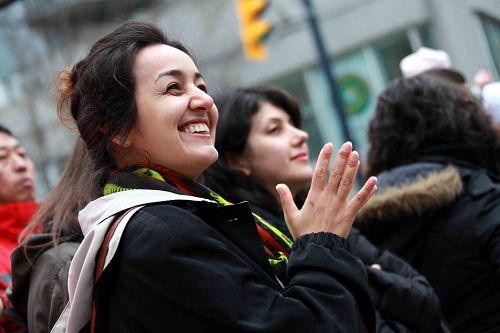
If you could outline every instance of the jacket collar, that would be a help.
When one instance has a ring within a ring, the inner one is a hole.
[[[411,176],[403,177],[405,173],[404,170],[394,170],[397,175],[398,182],[383,187],[381,191],[374,196],[363,208],[358,215],[357,220],[358,223],[364,223],[375,220],[379,221],[384,220],[393,220],[403,216],[420,216],[429,211],[433,211],[449,205],[456,200],[463,190],[463,185],[460,173],[458,169],[452,166],[444,168],[431,170],[426,173],[414,175],[410,172]],[[391,179],[391,172],[389,172],[386,177]],[[409,167],[409,171],[414,170]]]

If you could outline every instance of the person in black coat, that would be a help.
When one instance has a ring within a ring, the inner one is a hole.
[[[220,112],[220,118],[217,130],[218,134],[215,145],[221,157],[203,174],[202,181],[228,199],[236,202],[248,199],[255,213],[270,223],[279,235],[274,238],[283,243],[283,247],[288,246],[281,239],[293,237],[285,222],[285,216],[279,204],[279,197],[274,191],[274,186],[281,182],[289,186],[297,202],[304,202],[300,198],[311,179],[312,171],[309,163],[307,143],[308,136],[306,132],[300,129],[301,115],[297,102],[285,91],[275,86],[254,86],[236,89],[220,96],[216,99]],[[405,262],[388,251],[382,251],[375,247],[357,230],[351,229],[348,239],[350,251],[365,263],[369,278],[372,298],[376,306],[377,332],[436,332],[440,330],[440,318],[439,301],[426,279]],[[350,147],[350,143],[346,143],[340,150]]]
[[[98,173],[94,180],[102,189],[104,195],[88,204],[78,215],[84,238],[71,263],[68,286],[69,306],[64,312],[66,332],[167,332],[371,332],[375,324],[365,268],[348,252],[346,239],[357,212],[376,191],[376,179],[371,178],[352,200],[347,199],[357,172],[358,155],[348,149],[334,158],[333,172],[339,177],[327,178],[333,147],[328,143],[321,151],[313,177],[313,185],[301,210],[295,207],[288,188],[284,185],[277,186],[287,213],[287,222],[296,239],[290,254],[284,279],[279,269],[285,260],[265,238],[269,234],[262,230],[265,221],[256,218],[246,203],[231,205],[221,197],[195,180],[218,156],[214,144],[218,112],[203,78],[186,48],[180,43],[170,39],[154,25],[143,22],[126,22],[96,42],[82,60],[61,73],[59,111],[64,115],[69,110]]]
[[[368,155],[367,175],[377,175],[382,190],[359,215],[357,225],[373,243],[382,248],[389,249],[409,262],[420,272],[425,275],[438,294],[445,317],[454,332],[500,332],[500,203],[500,183],[498,178],[500,169],[500,142],[491,120],[469,92],[449,79],[437,76],[432,73],[424,73],[414,78],[394,80],[379,97],[376,111],[369,128],[370,149]]]

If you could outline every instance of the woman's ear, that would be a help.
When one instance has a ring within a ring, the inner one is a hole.
[[[131,146],[131,143],[129,138],[127,137],[124,141],[123,139],[120,135],[116,135],[111,138],[111,142],[116,145],[120,147],[127,148]],[[102,133],[106,136],[108,135],[107,128],[108,127],[104,126],[100,128],[100,132]]]
[[[245,175],[250,176],[251,176],[251,171],[250,164],[247,159],[246,156],[238,154],[228,153],[224,156],[224,159],[227,165],[231,168],[236,169],[242,171]]]
[[[128,137],[124,140],[119,136],[121,135],[117,135],[111,138],[111,142],[120,147],[125,148],[129,148],[131,145],[131,143]]]

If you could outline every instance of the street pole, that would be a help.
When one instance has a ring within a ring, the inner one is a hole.
[[[307,19],[310,26],[317,49],[318,54],[320,59],[320,63],[328,85],[331,101],[334,106],[339,118],[343,135],[346,140],[352,143],[353,147],[357,147],[353,136],[352,136],[347,122],[345,110],[333,73],[333,60],[328,58],[324,41],[315,16],[311,0],[302,0],[302,1],[307,13]],[[363,183],[363,177],[360,172],[358,172],[356,178],[357,185],[361,187]]]
[[[334,106],[341,124],[342,133],[345,139],[352,142],[354,147],[356,146],[348,125],[346,117],[345,110],[337,85],[335,81],[332,68],[333,68],[333,61],[328,58],[324,41],[315,16],[311,0],[302,0],[302,1],[307,13],[307,19],[310,26],[317,49],[320,60],[320,64],[326,79],[331,100]]]

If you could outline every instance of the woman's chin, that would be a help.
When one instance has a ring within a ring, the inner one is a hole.
[[[214,163],[215,163],[218,157],[218,153],[216,149],[212,146],[212,148],[207,147],[201,152],[197,152],[196,156],[192,155],[192,159],[180,173],[185,175],[189,174],[188,177],[193,179],[197,179],[204,171]],[[190,172],[184,172],[188,170]]]

